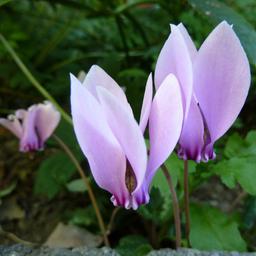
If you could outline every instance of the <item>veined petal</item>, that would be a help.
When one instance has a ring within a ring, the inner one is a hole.
[[[147,160],[147,152],[145,143],[143,135],[135,119],[131,113],[124,107],[118,99],[117,99],[103,87],[98,87],[97,89],[101,104],[107,118],[110,127],[114,135],[117,139],[121,146],[131,166],[135,176],[137,185],[134,191],[139,188],[142,184],[144,180],[146,170]]]
[[[143,134],[147,125],[150,112],[151,105],[152,101],[153,93],[152,76],[152,74],[150,74],[147,81],[145,90],[143,102],[141,112],[139,125],[142,132]]]
[[[185,119],[188,113],[189,108],[192,95],[193,78],[192,73],[192,63],[190,57],[189,51],[183,36],[178,27],[174,25],[171,25],[171,33],[164,45],[161,51],[156,64],[155,75],[155,84],[157,89],[158,89],[168,74],[169,75],[171,73],[175,75],[181,87],[183,103],[183,108]]]
[[[149,120],[150,149],[149,162],[148,166],[147,181],[150,182],[155,172],[165,161],[174,149],[179,139],[182,127],[183,118],[183,114],[182,101],[179,83],[174,75],[170,73],[166,78],[157,91],[152,104]]]
[[[37,130],[41,143],[42,148],[44,143],[48,138],[49,138],[57,126],[60,120],[60,114],[50,102],[46,102],[43,104],[39,104],[36,106],[38,110],[37,109],[36,126]]]
[[[202,45],[198,52],[198,54],[194,64],[194,85],[195,93],[206,122],[210,135],[210,141],[212,144],[226,132],[234,122],[246,100],[250,84],[250,69],[248,60],[239,40],[231,26],[224,21],[217,26],[211,33]]]
[[[20,122],[16,116],[14,115],[9,115],[8,118],[0,118],[0,125],[4,126],[7,129],[13,133],[16,137],[21,138],[22,136],[23,130]]]
[[[110,76],[100,67],[96,65],[93,65],[87,74],[83,83],[90,92],[98,99],[97,90],[96,92],[96,87],[100,86],[105,88],[106,89],[117,99],[123,104],[132,112],[131,108],[128,102],[125,94],[122,88],[118,85],[114,79]]]
[[[75,133],[79,144],[89,163],[93,176],[100,187],[108,191],[114,195],[117,205],[124,205],[127,198],[129,199],[129,194],[125,184],[126,162],[125,155],[114,135],[109,127],[101,107],[99,103],[89,91],[71,74],[71,107]]]
[[[193,63],[194,60],[196,56],[197,52],[197,50],[194,43],[191,38],[187,30],[183,24],[181,22],[177,27],[181,33],[184,39],[187,46],[187,48],[189,52],[192,63]]]
[[[194,160],[199,163],[202,157],[202,151],[204,147],[204,125],[202,116],[199,108],[194,98],[192,98],[192,99],[187,119],[186,120],[183,125],[182,132],[179,141],[179,148],[178,153],[179,157],[185,160]]]

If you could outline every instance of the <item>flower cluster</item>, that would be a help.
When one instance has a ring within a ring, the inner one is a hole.
[[[165,161],[178,143],[178,156],[184,160],[207,161],[215,157],[213,145],[230,127],[237,117],[246,99],[250,84],[250,70],[247,58],[238,38],[230,25],[224,21],[213,30],[198,51],[183,24],[171,25],[171,33],[164,45],[157,60],[154,77],[156,93],[153,98],[152,75],[149,76],[146,86],[139,124],[135,119],[132,110],[122,89],[104,70],[97,66],[92,66],[82,83],[71,74],[71,105],[74,127],[77,139],[83,152],[87,158],[93,175],[99,186],[108,191],[113,195],[111,199],[114,205],[122,206],[135,209],[141,204],[147,203],[150,199],[148,194],[150,183],[156,171]],[[150,148],[148,157],[143,134],[148,123]]]
[[[137,209],[138,205],[149,203],[149,187],[156,171],[166,160],[177,145],[177,152],[179,157],[184,160],[205,161],[215,158],[214,143],[232,126],[245,102],[250,84],[250,69],[247,57],[232,27],[224,21],[217,26],[209,35],[198,50],[197,50],[186,29],[181,23],[177,26],[171,24],[171,32],[160,53],[156,65],[154,79],[150,73],[146,85],[139,123],[135,118],[130,105],[122,88],[99,66],[93,65],[82,82],[71,74],[71,109],[74,128],[78,142],[89,163],[93,175],[98,185],[112,194],[111,200],[115,206]],[[42,104],[33,105],[27,110],[18,110],[6,119],[0,117],[0,123],[16,135],[20,141],[20,151],[25,152],[43,149],[45,141],[50,137],[60,120],[60,114],[49,101]],[[148,125],[150,150],[145,144],[144,133]],[[155,94],[153,88],[155,84]]]

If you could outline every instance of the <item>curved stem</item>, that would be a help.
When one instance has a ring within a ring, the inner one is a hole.
[[[107,234],[109,235],[111,233],[115,218],[117,214],[120,209],[121,208],[115,207],[113,211],[112,212],[109,223],[107,227]]]
[[[173,210],[175,226],[176,238],[176,248],[179,248],[181,245],[181,228],[180,211],[179,204],[177,196],[172,180],[171,176],[167,168],[163,163],[161,167],[161,168],[165,176],[171,193],[173,205]]]
[[[90,185],[89,181],[87,177],[84,173],[79,163],[75,157],[72,152],[69,148],[57,135],[53,134],[53,137],[58,143],[68,156],[72,162],[73,162],[79,173],[86,186],[91,201],[96,214],[96,216],[98,220],[99,226],[101,230],[103,236],[104,242],[106,246],[110,246],[107,235],[104,223],[95,197],[92,189]]]
[[[48,92],[48,91],[44,89],[44,88],[37,80],[25,65],[17,54],[14,50],[9,43],[1,33],[0,35],[0,40],[15,62],[21,70],[23,73],[35,88],[47,99],[52,102],[61,114],[64,119],[70,124],[72,124],[72,120],[71,118],[66,112],[58,103]]]
[[[190,232],[190,214],[189,191],[189,180],[188,165],[188,161],[186,160],[184,160],[184,198],[185,210],[186,226],[185,231],[186,229],[186,237],[189,248],[190,246],[190,238],[189,240]]]

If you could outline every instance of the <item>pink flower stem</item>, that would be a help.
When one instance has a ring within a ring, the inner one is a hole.
[[[162,164],[161,168],[164,174],[168,184],[171,194],[173,206],[173,212],[175,225],[176,239],[176,249],[180,248],[181,246],[181,228],[180,211],[179,204],[177,196],[173,183],[171,176],[166,166],[167,165]]]
[[[189,240],[190,232],[190,211],[189,194],[189,180],[188,165],[188,161],[186,160],[184,160],[184,195],[185,213],[186,225],[185,227],[187,243],[188,243],[188,247],[190,247],[190,238]]]
[[[92,204],[95,211],[95,212],[98,222],[100,228],[103,236],[104,242],[106,246],[110,246],[109,240],[108,239],[106,230],[104,222],[101,214],[93,191],[88,178],[84,173],[84,172],[79,163],[72,152],[66,144],[55,134],[53,134],[53,137],[64,151],[70,159],[74,164],[82,179],[85,184]]]

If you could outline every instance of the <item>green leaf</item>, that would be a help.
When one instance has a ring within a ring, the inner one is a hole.
[[[247,147],[246,146],[246,142],[242,139],[238,133],[235,133],[230,136],[229,137],[227,142],[225,146],[224,152],[225,156],[227,156],[229,158],[236,156],[241,152],[241,148]]]
[[[70,211],[69,223],[76,225],[82,226],[86,226],[87,227],[95,224],[97,225],[95,217],[95,213],[93,207],[90,206],[86,208],[78,208],[74,210]]]
[[[256,131],[252,130],[247,135],[245,139],[244,139],[239,135],[236,133],[229,136],[228,140],[225,146],[224,153],[227,158],[238,157],[256,157]]]
[[[14,182],[12,183],[7,187],[0,190],[0,198],[4,197],[12,193],[12,191],[16,188],[17,182]]]
[[[215,208],[207,206],[200,206],[192,205],[191,210],[191,228],[190,239],[192,247],[201,250],[216,250],[239,251],[246,251],[246,244],[241,236],[238,228],[238,224],[228,216],[227,216],[219,210]]]
[[[255,165],[256,157],[250,157],[240,158],[236,157],[229,160],[224,160],[213,166],[212,167],[211,171],[220,176],[221,180],[225,184],[230,188],[234,188],[236,182],[238,182],[242,187],[245,191],[252,195],[256,195],[256,189],[255,182],[256,178]]]
[[[251,145],[252,144],[256,144],[256,131],[255,130],[251,130],[250,133],[249,131],[245,139],[246,142]]]
[[[253,27],[246,19],[224,3],[217,0],[206,1],[204,0],[189,0],[189,3],[197,10],[204,13],[210,19],[214,22],[218,23],[224,20],[226,20],[229,24],[233,24],[234,29],[240,39],[242,44],[246,51],[251,62],[255,65],[256,63],[256,33]]]
[[[58,153],[52,156],[51,156],[44,161],[42,163],[37,171],[36,179],[35,181],[34,192],[37,194],[41,194],[46,196],[50,199],[57,195],[58,191],[59,193],[71,177],[75,170],[75,168],[73,164],[67,156],[63,153]]]
[[[120,240],[118,245],[116,248],[117,252],[120,253],[121,256],[143,256],[145,255],[152,250],[152,248],[148,242],[144,237],[136,235],[130,235],[125,237],[124,237]]]
[[[72,181],[66,184],[67,189],[71,192],[85,192],[87,189],[85,185],[83,180],[81,179],[75,179],[77,180],[72,180]]]

